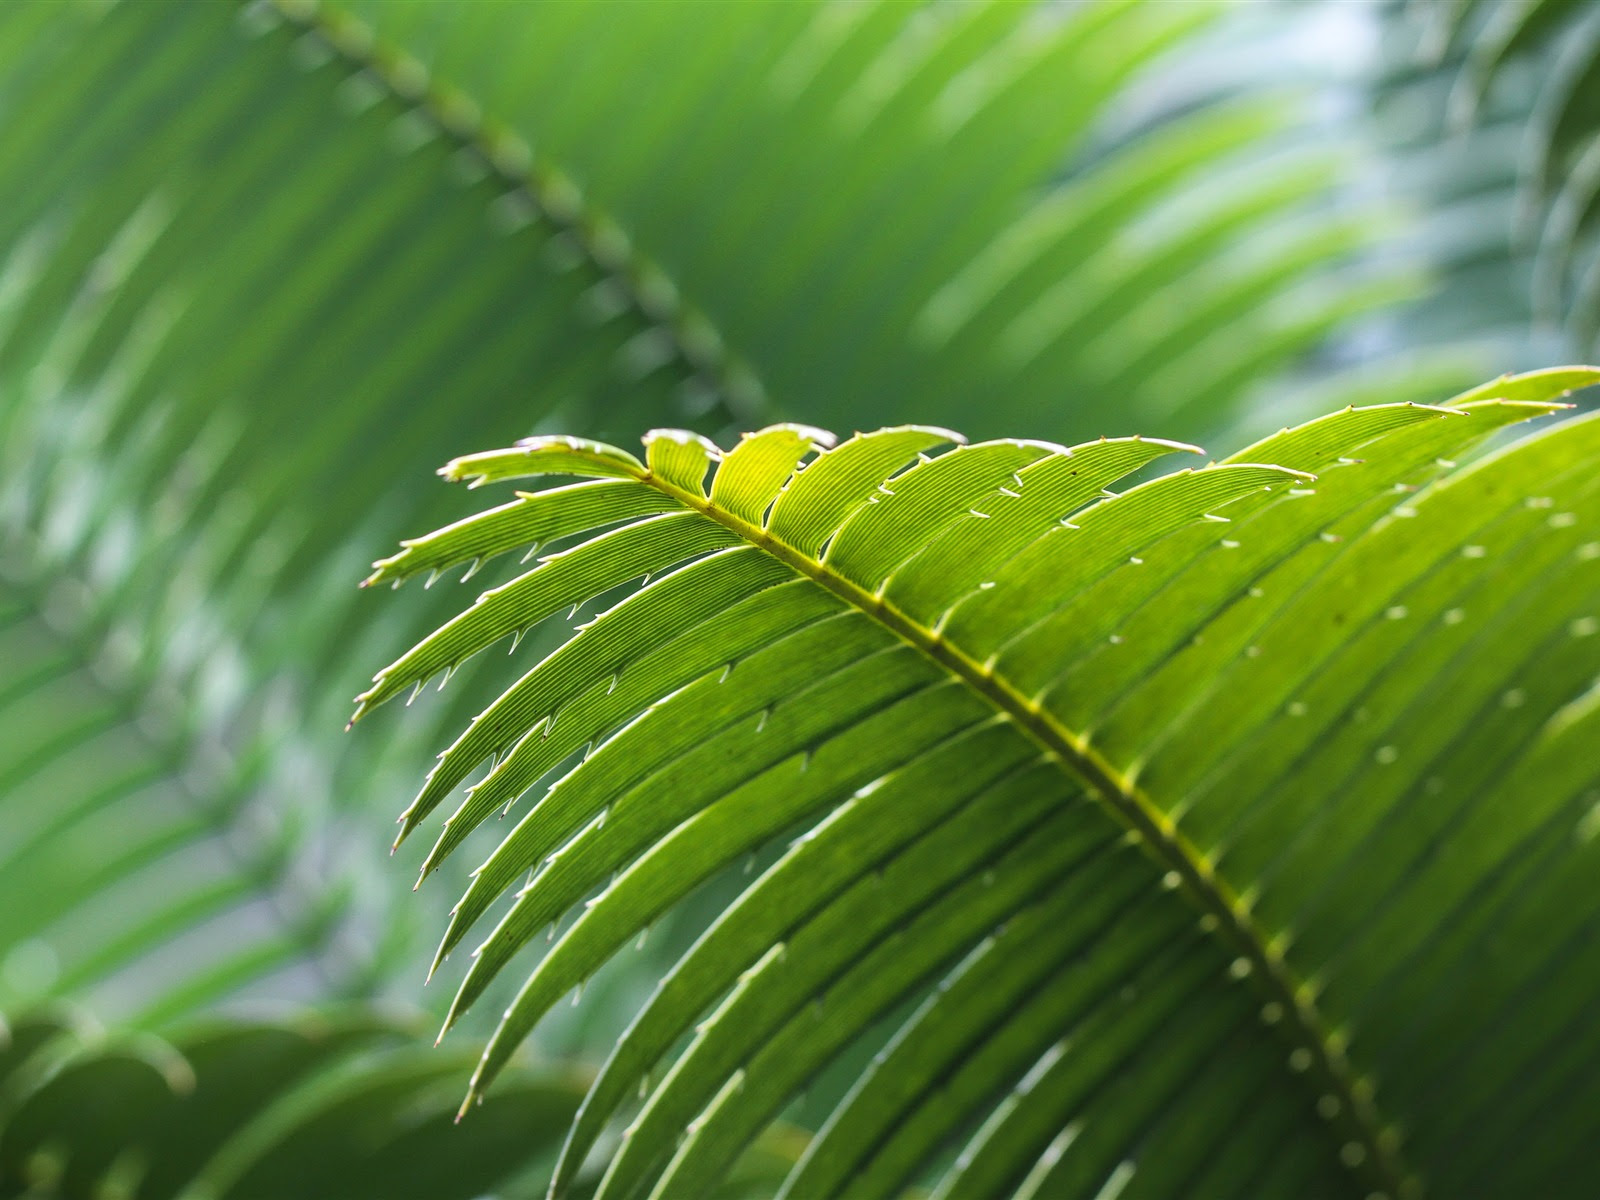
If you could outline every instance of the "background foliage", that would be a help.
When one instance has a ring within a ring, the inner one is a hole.
[[[1472,0],[1435,4],[1417,1],[1389,5],[1384,29],[1382,70],[1373,97],[1378,132],[1398,165],[1397,188],[1430,214],[1423,244],[1446,285],[1407,319],[1409,329],[1427,336],[1469,336],[1498,345],[1501,356],[1593,356],[1600,325],[1600,163],[1593,134],[1600,125],[1600,20],[1594,5],[1566,0]]]

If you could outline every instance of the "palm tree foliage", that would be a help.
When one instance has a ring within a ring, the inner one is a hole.
[[[0,612],[8,672],[0,698],[0,1005],[84,995],[96,1011],[156,1025],[242,991],[312,996],[372,992],[406,959],[411,915],[391,907],[350,827],[353,809],[420,767],[415,734],[339,747],[331,703],[396,630],[374,626],[345,587],[365,545],[438,516],[438,500],[401,487],[447,437],[498,445],[547,424],[623,437],[667,420],[713,431],[769,413],[1018,422],[1061,436],[1092,435],[1141,411],[1181,434],[1209,428],[1339,323],[1403,286],[1363,258],[1367,213],[1334,205],[1346,155],[1307,133],[1292,104],[1247,85],[1223,94],[1182,84],[1195,42],[1231,19],[1210,5],[727,5],[710,25],[693,3],[634,6],[624,23],[608,5],[282,4],[16,4],[0,9],[0,418]],[[463,687],[430,710],[443,722],[467,714],[476,694]],[[401,627],[425,628],[430,615],[390,610]]]
[[[452,1075],[463,1067],[462,1055],[427,1052],[395,1021],[367,1011],[273,1021],[209,1020],[192,1024],[168,1040],[148,1035],[107,1035],[77,1013],[39,1011],[15,1023],[0,1054],[0,1075],[5,1119],[0,1124],[0,1192],[33,1200],[119,1197],[142,1200],[200,1197],[273,1200],[280,1197],[471,1199],[531,1171],[547,1174],[549,1159],[581,1093],[572,1079],[518,1070],[485,1109],[481,1127],[458,1130],[453,1123]]]
[[[572,1102],[508,1057],[545,1008],[643,927],[674,918],[702,936],[689,953],[658,936],[633,970],[667,974],[577,1116],[558,1185],[567,1192],[708,1186],[826,1062],[857,1089],[817,1088],[832,1116],[788,1192],[917,1180],[954,1192],[1333,1187],[1341,1151],[1381,1191],[1415,1168],[1447,1189],[1533,1186],[1573,1164],[1590,1037],[1575,1014],[1593,993],[1581,959],[1570,992],[1534,986],[1585,935],[1593,817],[1583,819],[1587,562],[1578,424],[1460,469],[1478,444],[1587,374],[1520,380],[1441,410],[1375,403],[1427,395],[1419,373],[1388,368],[1362,382],[1363,406],[1216,464],[1096,499],[1177,442],[954,444],[942,428],[904,425],[827,450],[811,428],[781,425],[739,444],[702,495],[714,435],[788,416],[854,426],[913,420],[1077,439],[1144,424],[1183,438],[1308,410],[1300,363],[1323,354],[1311,393],[1349,392],[1329,344],[1414,282],[1373,255],[1375,214],[1346,187],[1359,159],[1283,92],[1205,82],[1239,20],[1226,4],[821,3],[615,5],[85,2],[0,6],[0,1009],[66,996],[163,1038],[103,1041],[48,1015],[22,1019],[0,1078],[0,1189],[156,1196],[203,1178],[213,1195],[283,1194],[314,1159],[330,1187],[436,1195],[525,1186]],[[434,1157],[456,1054],[429,1060],[376,1019],[196,1026],[195,1013],[248,996],[324,1001],[390,990],[429,914],[390,902],[363,809],[422,771],[426,747],[497,694],[466,678],[385,733],[337,742],[342,698],[375,655],[445,621],[365,697],[369,708],[507,636],[550,659],[453,748],[406,819],[407,834],[492,757],[425,864],[440,870],[488,814],[561,777],[467,889],[442,954],[528,869],[540,872],[470,973],[450,1020],[487,995],[517,948],[622,873],[542,964],[488,1050],[489,1108]],[[449,500],[406,485],[445,441],[497,446],[547,428],[621,440],[662,423],[643,460],[577,440],[473,461],[488,476],[557,467],[600,479],[532,494],[410,545],[375,577],[393,580],[553,543],[561,555],[468,611],[378,604],[348,586],[368,545],[445,518]],[[1384,823],[1370,906],[1308,844],[1335,834],[1349,853]],[[1520,1081],[1503,1126],[1443,1170],[1438,1159],[1506,1079]],[[1395,967],[1345,943],[1345,916],[1418,967],[1395,1009],[1371,1001]],[[1479,787],[1450,811],[1390,800],[1435,779]],[[1065,606],[988,663],[1020,601]],[[1023,544],[1080,509],[1070,565]],[[607,1130],[641,1080],[649,1097],[614,1162]],[[1503,1176],[1478,1163],[1529,1129],[1545,1140]],[[1344,587],[1354,634],[1302,640]],[[590,599],[608,612],[568,644],[552,615]],[[1426,840],[1456,811],[1477,814],[1459,854]],[[1472,1040],[1515,1004],[1534,1012],[1516,1039]],[[1275,1106],[1285,1055],[1319,1086]],[[1515,828],[1488,825],[1509,794],[1538,796]],[[211,1097],[226,1094],[241,1124],[200,1126]],[[1421,631],[1436,588],[1472,591]],[[1289,1041],[1265,1049],[1250,1015],[1271,1013]],[[832,535],[881,484],[859,535]],[[1415,1070],[1390,1070],[1410,1038],[1425,1051]],[[1463,1007],[1446,985],[1469,977],[1482,995]],[[1137,1151],[1176,1138],[1160,1165]]]
[[[1392,5],[1388,28],[1392,68],[1382,82],[1378,115],[1412,165],[1401,170],[1426,206],[1450,284],[1435,306],[1456,331],[1533,323],[1539,343],[1588,353],[1600,338],[1600,100],[1600,6],[1581,0],[1457,0],[1439,4],[1408,1]]]
[[[492,764],[442,826],[430,869],[488,817],[549,782],[472,878],[439,949],[448,956],[507,892],[514,898],[475,949],[451,1021],[547,929],[562,928],[505,1013],[472,1079],[470,1105],[553,1005],[696,889],[755,854],[761,866],[664,976],[589,1088],[555,1176],[559,1195],[638,1087],[645,1098],[606,1168],[602,1197],[701,1195],[809,1082],[851,1047],[875,1048],[780,1194],[884,1196],[922,1180],[939,1196],[1366,1196],[1583,1196],[1594,1173],[1596,918],[1600,561],[1595,487],[1600,418],[1577,418],[1486,452],[1500,430],[1553,410],[1600,371],[1572,368],[1498,380],[1439,405],[1352,407],[1268,438],[1226,459],[1129,484],[1150,462],[1194,447],[1134,437],[1072,446],[1009,439],[968,445],[939,427],[900,426],[840,441],[807,426],[772,425],[723,452],[696,434],[658,429],[643,454],[554,435],[452,460],[440,473],[475,485],[558,474],[587,480],[527,493],[407,544],[368,580],[386,582],[555,544],[529,571],[485,594],[377,676],[357,715],[559,612],[600,599],[601,611],[507,688],[445,752],[403,820],[402,836],[418,828],[484,760]]]

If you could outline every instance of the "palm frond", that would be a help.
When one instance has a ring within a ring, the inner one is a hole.
[[[1504,315],[1534,321],[1538,332],[1585,353],[1600,334],[1600,103],[1600,7],[1580,0],[1465,0],[1461,3],[1396,5],[1391,23],[1398,59],[1383,106],[1393,123],[1408,130],[1401,144],[1426,165],[1411,174],[1426,203],[1438,209],[1438,241],[1453,276],[1448,300],[1481,319]]]
[[[591,477],[470,518],[377,565],[379,581],[511,549],[507,512],[569,541],[380,673],[357,714],[564,606],[604,594],[610,605],[509,687],[442,756],[404,822],[414,830],[486,759],[492,763],[446,823],[428,866],[541,779],[550,785],[477,871],[444,936],[442,959],[510,893],[460,985],[451,1021],[547,929],[561,931],[508,1008],[471,1082],[477,1098],[543,1015],[651,924],[752,854],[763,864],[665,976],[589,1090],[556,1174],[558,1194],[638,1087],[646,1098],[608,1164],[603,1197],[700,1195],[827,1065],[852,1048],[880,1048],[788,1181],[784,1195],[889,1194],[924,1179],[942,1196],[1320,1195],[1582,1195],[1594,1165],[1585,1123],[1600,1035],[1584,1016],[1600,985],[1582,948],[1594,936],[1600,584],[1594,469],[1600,418],[1576,419],[1487,453],[1485,442],[1600,375],[1578,367],[1497,380],[1440,405],[1351,408],[1272,436],[1224,460],[1127,485],[1153,460],[1194,448],[1136,437],[1066,447],[1018,440],[962,445],[948,430],[902,426],[844,440],[789,424],[750,434],[728,453],[675,430],[647,436],[645,457],[579,438],[545,437],[452,461],[442,474],[477,485],[548,474]]]

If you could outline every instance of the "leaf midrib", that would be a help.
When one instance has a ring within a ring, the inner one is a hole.
[[[341,9],[332,16],[322,0],[270,0],[274,12],[295,28],[316,35],[339,58],[370,73],[392,99],[427,117],[444,137],[477,153],[489,173],[531,200],[541,220],[573,237],[594,269],[621,289],[644,325],[665,335],[676,357],[690,374],[704,381],[731,411],[758,407],[766,386],[748,359],[730,351],[724,331],[701,306],[687,302],[678,281],[659,264],[640,256],[631,233],[609,213],[602,213],[580,195],[569,214],[557,211],[542,200],[536,178],[538,167],[552,167],[566,180],[574,176],[555,164],[537,159],[525,140],[506,126],[509,149],[497,147],[488,134],[489,112],[476,95],[455,83],[448,88],[470,107],[454,114],[445,110],[433,92],[434,77],[427,71],[418,84],[407,80],[387,60],[384,51],[403,48],[381,37],[373,25]],[[588,231],[608,224],[622,230],[627,245],[618,254],[602,254]],[[659,303],[647,299],[635,282],[647,273],[659,275],[670,284],[670,298]],[[691,346],[681,332],[679,318],[690,313],[713,334],[701,347]],[[733,372],[745,373],[753,382],[754,404],[744,401],[727,382]]]
[[[1422,1194],[1422,1180],[1403,1160],[1396,1131],[1385,1121],[1374,1102],[1372,1085],[1360,1076],[1346,1054],[1344,1035],[1332,1029],[1316,1004],[1315,990],[1286,960],[1282,946],[1256,923],[1249,899],[1225,877],[1149,795],[1094,748],[1087,737],[1068,727],[1040,704],[1020,692],[988,662],[980,662],[937,631],[912,618],[888,600],[838,573],[824,562],[769,534],[766,529],[646,470],[640,481],[730,530],[864,614],[981,697],[1035,743],[1076,782],[1083,783],[1102,808],[1168,874],[1163,885],[1185,894],[1202,911],[1201,924],[1248,966],[1247,976],[1266,997],[1262,1023],[1278,1027],[1290,1044],[1289,1070],[1305,1076],[1320,1106],[1331,1096],[1338,1112],[1326,1123],[1340,1133],[1338,1151],[1345,1164],[1390,1200],[1412,1200]],[[1296,1066],[1302,1050],[1311,1057],[1302,1070]],[[1269,1022],[1267,1008],[1282,1014]],[[1352,1143],[1360,1151],[1346,1156]]]

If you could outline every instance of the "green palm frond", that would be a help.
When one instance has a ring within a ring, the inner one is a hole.
[[[371,578],[389,582],[548,542],[556,551],[472,605],[377,676],[356,715],[571,605],[603,610],[503,692],[444,753],[403,823],[414,831],[485,761],[492,763],[446,821],[425,870],[542,781],[537,799],[475,873],[439,949],[445,957],[509,895],[461,982],[452,1021],[548,929],[555,938],[507,1010],[471,1082],[478,1098],[541,1018],[649,926],[742,862],[755,868],[661,981],[589,1089],[556,1174],[559,1194],[639,1088],[645,1099],[605,1169],[604,1197],[700,1195],[841,1054],[856,1073],[782,1194],[885,1196],[922,1181],[938,1196],[1419,1196],[1586,1195],[1594,1170],[1595,969],[1600,581],[1596,476],[1600,418],[1578,418],[1489,452],[1485,442],[1600,377],[1575,367],[1496,381],[1437,406],[1354,407],[1272,436],[1224,460],[1130,484],[1154,460],[1194,448],[1134,437],[1071,447],[1011,439],[970,445],[938,427],[895,427],[841,441],[803,425],[771,426],[724,453],[691,433],[654,431],[642,457],[582,438],[546,437],[452,461],[441,473],[473,484],[571,474],[590,480],[528,493],[408,545]]]
[[[559,1073],[517,1069],[484,1109],[481,1128],[454,1125],[453,1076],[465,1067],[463,1054],[431,1052],[393,1020],[369,1013],[269,1021],[215,1020],[193,1025],[172,1037],[108,1035],[74,1014],[42,1011],[17,1021],[0,1050],[0,1193],[36,1200],[173,1200],[187,1198],[373,1200],[470,1200],[519,1180],[528,1181],[509,1194],[533,1195],[547,1177],[553,1154],[583,1092],[576,1080]]]
[[[1431,208],[1453,277],[1445,303],[1462,304],[1479,318],[1531,316],[1543,336],[1555,335],[1583,353],[1594,346],[1600,333],[1600,100],[1600,7],[1586,0],[1464,0],[1426,4],[1411,1],[1394,7],[1393,30],[1399,60],[1384,103],[1394,124],[1406,129],[1407,154],[1425,163],[1412,179]]]

